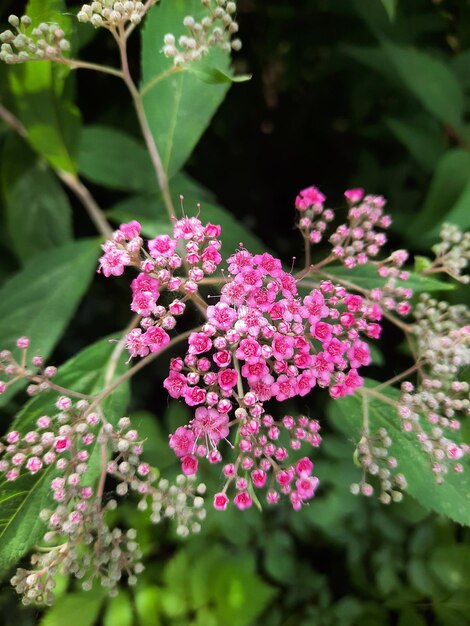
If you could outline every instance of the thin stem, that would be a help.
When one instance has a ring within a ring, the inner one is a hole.
[[[408,376],[417,370],[419,370],[423,364],[423,361],[421,361],[416,363],[410,367],[406,370],[390,379],[372,388],[377,391],[393,384]]]
[[[399,403],[378,392],[374,391],[375,390],[367,387],[363,387],[362,389],[362,393],[370,396],[380,400],[385,403],[397,408],[399,407]]]
[[[115,37],[119,48],[122,67],[123,79],[131,95],[137,115],[143,137],[147,146],[152,163],[154,167],[158,183],[161,190],[166,209],[171,220],[176,218],[175,210],[172,202],[167,178],[161,157],[154,140],[146,115],[141,96],[134,82],[129,69],[125,34],[122,30]]]
[[[156,358],[180,342],[185,340],[192,333],[201,330],[199,326],[177,336],[173,339],[161,350],[157,353],[151,353],[137,363],[112,383],[107,386],[101,393],[96,396],[87,411],[87,413],[91,413],[99,404],[122,384],[131,378],[150,363]]]
[[[72,69],[84,69],[112,75],[119,78],[123,78],[123,74],[121,70],[108,66],[82,61],[75,59],[69,59],[65,58],[63,59],[57,59],[57,63],[58,62],[62,63],[68,66]]]
[[[304,235],[304,242],[305,270],[309,271],[311,264],[311,246],[310,241],[308,237],[308,235]]]
[[[104,442],[101,446],[100,454],[101,464],[101,470],[99,482],[97,490],[97,498],[101,499],[103,494],[106,478],[107,473],[108,451],[107,446]]]
[[[59,170],[57,170],[57,174],[62,181],[77,197],[81,201],[94,225],[103,237],[107,239],[111,238],[113,234],[113,230],[109,224],[102,210],[96,202],[87,188],[78,177],[70,173]]]
[[[49,390],[52,390],[65,395],[77,398],[86,400],[91,399],[89,395],[74,391],[55,384],[49,381],[45,381],[41,376],[36,376],[30,379],[33,382],[39,384],[46,382]]]
[[[0,103],[0,118],[9,126],[21,136],[25,138],[27,137],[27,133],[26,129],[18,118],[2,105]]]
[[[185,70],[185,68],[172,65],[168,68],[153,78],[141,88],[140,93],[141,98],[150,91],[159,83],[163,80],[172,75]]]

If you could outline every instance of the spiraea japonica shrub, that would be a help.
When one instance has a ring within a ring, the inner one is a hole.
[[[34,284],[48,271],[55,274],[53,291],[43,296],[58,319],[32,319],[42,313],[20,314],[9,323],[0,360],[2,399],[24,390],[31,398],[13,419],[1,445],[2,495],[8,503],[0,553],[0,570],[7,572],[32,551],[29,563],[19,567],[10,580],[25,604],[53,604],[57,574],[72,574],[86,592],[97,581],[114,595],[121,580],[135,586],[146,562],[135,528],[120,528],[112,514],[126,498],[155,525],[172,518],[181,537],[200,531],[208,506],[220,511],[288,505],[296,516],[322,496],[316,461],[325,416],[291,411],[315,394],[328,394],[354,442],[353,462],[361,468],[360,480],[351,484],[352,494],[378,497],[383,505],[401,501],[405,490],[426,506],[462,524],[470,524],[469,447],[460,429],[470,405],[464,370],[470,363],[470,322],[466,306],[437,300],[432,294],[449,288],[450,280],[468,283],[469,235],[446,223],[431,257],[415,265],[406,250],[391,247],[386,236],[392,222],[384,197],[356,188],[346,190],[338,208],[333,208],[321,190],[313,185],[293,194],[292,214],[299,232],[296,259],[281,259],[209,200],[180,170],[230,84],[249,77],[231,74],[228,55],[240,49],[235,1],[207,0],[195,3],[101,1],[83,5],[74,17],[32,0],[25,16],[11,16],[1,39],[0,59],[11,67],[12,92],[27,103],[14,112],[1,108],[3,118],[45,161],[30,176],[45,178],[49,195],[33,225],[35,246],[50,250],[43,266],[28,265],[21,280]],[[180,474],[170,481],[142,457],[148,442],[127,414],[129,382],[136,373],[171,350],[171,356],[160,392],[189,407],[189,421],[168,434],[168,445],[181,464]],[[129,323],[122,333],[92,345],[58,369],[46,361],[87,286],[94,267],[102,281],[123,276],[128,285]],[[73,70],[101,72],[125,83],[146,147],[109,128],[84,129],[77,159],[78,114],[67,92]],[[365,377],[364,370],[372,363],[375,344],[387,324],[402,332],[411,365],[383,383]],[[64,212],[58,220],[48,206],[66,201],[57,178],[82,203],[102,239],[70,241],[70,222]],[[80,60],[74,40],[75,29],[98,29],[116,46],[115,66]],[[140,194],[106,215],[80,177]],[[142,27],[142,68],[140,83],[132,72],[127,41]],[[55,122],[31,82],[38,75],[58,111]],[[205,465],[219,465],[219,488],[209,493],[203,478]],[[11,244],[21,254],[32,254],[20,235]],[[44,123],[56,124],[49,135],[40,131]],[[194,14],[185,13],[188,4],[196,6]],[[66,245],[54,251],[56,238]],[[108,163],[102,168],[103,145]]]

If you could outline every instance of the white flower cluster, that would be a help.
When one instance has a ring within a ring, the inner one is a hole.
[[[20,18],[15,15],[10,15],[8,20],[14,31],[8,29],[0,34],[0,60],[8,64],[16,64],[34,60],[41,60],[45,59],[54,60],[63,58],[63,53],[70,49],[70,43],[65,37],[64,31],[55,23],[41,23],[28,32],[32,24],[31,19],[25,15]]]
[[[144,5],[143,2],[131,0],[124,1],[104,0],[98,0],[82,6],[81,10],[77,13],[77,18],[80,22],[87,23],[91,23],[95,28],[102,27],[112,30],[119,25],[124,25],[129,22],[134,25],[138,25],[147,11],[150,5]]]
[[[240,50],[242,45],[240,39],[232,39],[233,35],[238,32],[238,25],[233,16],[237,8],[235,2],[224,0],[201,0],[202,4],[208,9],[208,14],[199,22],[193,17],[188,15],[184,19],[183,24],[187,30],[187,35],[180,36],[177,42],[174,34],[165,34],[163,52],[167,58],[173,58],[175,65],[180,66],[190,62],[198,61],[209,53],[210,49],[216,47],[228,52],[232,50]]]
[[[463,233],[457,226],[450,224],[443,224],[440,234],[441,241],[432,248],[436,256],[433,267],[448,274],[454,279],[466,284],[470,282],[470,276],[463,274],[470,262],[470,233]]]

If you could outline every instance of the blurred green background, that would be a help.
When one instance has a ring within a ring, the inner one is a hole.
[[[194,178],[215,193],[220,202],[287,262],[301,254],[299,237],[295,234],[293,200],[298,189],[316,183],[333,203],[340,203],[344,188],[357,185],[387,197],[394,222],[391,235],[393,247],[406,247],[416,254],[426,253],[442,221],[449,220],[464,229],[470,226],[470,131],[469,118],[470,64],[470,1],[464,0],[238,0],[240,32],[244,47],[234,58],[236,71],[253,73],[252,81],[233,86],[185,168]],[[313,454],[321,484],[316,500],[296,514],[286,504],[265,512],[210,512],[199,536],[178,540],[170,523],[153,528],[128,500],[119,511],[119,523],[139,529],[147,567],[135,589],[123,587],[118,597],[109,601],[99,589],[85,595],[66,580],[60,581],[59,601],[50,612],[21,608],[6,580],[0,592],[0,625],[102,626],[341,626],[422,625],[463,626],[470,623],[470,531],[426,511],[410,498],[387,509],[376,501],[352,496],[348,490],[356,471],[352,461],[354,446],[341,432],[341,423],[323,394],[317,393],[286,410],[307,412],[321,421],[324,439],[321,450]],[[177,473],[176,461],[167,447],[167,433],[187,419],[183,405],[168,402],[160,387],[168,359],[164,358],[136,380],[130,414],[149,440],[146,457],[167,476]],[[97,278],[50,362],[59,363],[104,334],[117,333],[129,320],[127,281],[108,282]],[[77,101],[85,123],[112,125],[138,136],[134,114],[122,86],[113,78],[78,72],[76,84]],[[380,346],[384,367],[369,370],[372,376],[386,380],[408,362],[393,328],[386,330]],[[87,29],[82,41],[81,58],[113,64],[115,52],[107,35]],[[0,236],[1,282],[17,268],[4,227]],[[10,134],[2,124],[0,142],[3,195],[7,184]],[[76,235],[94,235],[94,230],[74,199],[74,227]],[[121,197],[118,193],[90,185],[101,206],[111,208]],[[4,0],[1,5],[0,23],[12,12],[21,13],[24,3]],[[219,468],[205,468],[202,475],[211,493],[219,483]],[[132,70],[139,74],[138,37],[131,48]],[[451,297],[462,300],[463,291],[458,289]],[[199,198],[186,198],[193,206]]]

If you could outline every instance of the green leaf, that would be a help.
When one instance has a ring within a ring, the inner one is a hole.
[[[174,65],[172,59],[166,59],[161,50],[165,34],[174,33],[177,38],[185,32],[182,22],[186,15],[192,15],[198,22],[207,12],[198,0],[164,0],[150,10],[142,34],[142,74],[143,104],[153,136],[162,158],[164,168],[170,178],[179,171],[190,155],[224,97],[229,86],[228,82],[212,85],[204,84],[192,73],[185,71],[174,73],[162,80],[158,79]],[[207,58],[198,62],[193,67],[201,72],[215,66],[225,73],[229,71],[229,55],[218,49],[213,49]]]
[[[470,545],[450,545],[448,546],[435,548],[431,556],[430,565],[432,571],[435,575],[447,589],[454,590],[465,589],[470,590]]]
[[[188,71],[204,82],[209,84],[232,83],[239,83],[251,80],[252,74],[231,75],[215,67],[199,67],[196,63],[196,65],[189,64],[185,70]]]
[[[103,626],[133,626],[133,614],[131,600],[129,593],[122,589],[121,588],[117,596],[109,600],[103,619]]]
[[[51,503],[50,480],[55,470],[50,466],[34,476],[24,475],[14,482],[2,481],[0,487],[1,520],[0,525],[0,576],[4,575],[34,544],[40,540],[45,530],[44,525],[39,519],[39,512]],[[105,371],[115,347],[107,339],[103,339],[82,351],[63,365],[55,379],[56,384],[92,396],[104,388]],[[12,428],[25,432],[34,429],[36,420],[42,415],[54,415],[57,393],[52,392],[41,394],[31,399],[15,418]],[[124,413],[128,400],[128,385],[122,385],[107,399],[103,402],[103,410],[108,420],[115,424]],[[115,378],[122,374],[127,368],[122,358],[116,369]],[[98,470],[92,476],[89,469],[88,477],[92,482],[98,475]],[[96,445],[92,444],[89,451],[93,457]]]
[[[135,591],[134,598],[137,617],[137,622],[138,626],[159,626],[161,622],[159,618],[161,611],[161,600],[162,590],[156,586],[142,586],[137,587]]]
[[[73,315],[93,276],[100,247],[95,240],[80,240],[38,255],[32,262],[5,282],[0,290],[0,349],[14,349],[16,340],[20,336],[24,335],[30,338],[30,354],[40,354],[46,359],[51,353]],[[8,389],[6,393],[0,396],[0,406],[4,405],[13,394],[24,385],[21,381]]]
[[[405,475],[408,483],[407,492],[423,506],[464,525],[470,525],[470,463],[466,462],[466,471],[462,474],[449,472],[442,485],[436,484],[428,455],[423,452],[414,435],[403,431],[395,408],[379,399],[368,396],[370,429],[373,433],[383,426],[387,429],[393,442],[389,452],[397,459],[399,471]],[[362,394],[358,392],[352,396],[330,402],[331,413],[335,424],[346,432],[356,441],[360,440],[363,426]],[[398,390],[386,387],[379,392],[396,402],[399,397]],[[374,381],[366,380],[367,386],[373,387],[378,383]]]
[[[6,208],[8,229],[12,244],[17,256],[22,263],[27,260],[48,249],[60,247],[72,238],[72,212],[68,198],[63,189],[53,174],[46,167],[36,166],[25,171],[22,175],[7,192],[7,204]]]
[[[48,61],[41,61],[32,63],[26,63],[10,68],[8,73],[11,91],[16,104],[17,114],[27,131],[27,139],[33,148],[46,159],[55,168],[73,173],[76,171],[75,158],[80,120],[80,116],[78,110],[71,100],[67,80],[70,71],[68,67]],[[26,12],[33,20],[35,25],[41,22],[57,22],[67,35],[72,29],[71,17],[66,14],[65,3],[61,0],[30,0]]]
[[[415,271],[419,273],[428,269],[432,266],[432,260],[427,257],[423,256],[415,255],[414,259],[415,261]]]
[[[107,592],[103,589],[94,589],[87,592],[83,591],[70,593],[58,599],[52,608],[49,609],[40,622],[39,626],[79,626],[93,626],[98,618],[100,610]]]
[[[150,192],[155,190],[158,186],[153,167],[148,153],[143,144],[133,137],[119,130],[104,126],[95,125],[84,127],[81,133],[78,164],[79,173],[93,183],[118,190],[141,192]]]
[[[387,118],[384,120],[386,125],[398,141],[403,144],[417,162],[426,170],[433,172],[438,161],[446,149],[445,143],[440,125],[432,118],[421,114],[410,119]]]
[[[448,124],[457,129],[461,126],[465,102],[463,92],[454,74],[445,63],[417,49],[392,43],[388,41],[382,41],[381,46],[387,57],[388,62],[396,71],[408,91],[418,99],[423,107],[437,119],[443,123]]]
[[[381,0],[382,5],[384,8],[391,22],[395,20],[396,13],[397,3],[398,0]]]
[[[444,221],[451,221],[449,217],[455,207],[468,208],[468,197],[470,193],[470,154],[465,150],[457,148],[450,150],[443,155],[438,164],[423,206],[418,216],[411,223],[406,233],[412,240],[439,226]],[[464,209],[463,214],[467,216],[467,225],[470,211]]]
[[[363,266],[358,266],[349,270],[343,266],[329,267],[325,270],[327,275],[334,279],[347,283],[352,283],[363,289],[371,290],[370,289],[383,287],[385,280],[378,275],[376,269],[368,265]],[[409,271],[409,280],[403,282],[403,285],[412,289],[415,294],[427,292],[453,290],[456,287],[451,283],[445,282]]]

